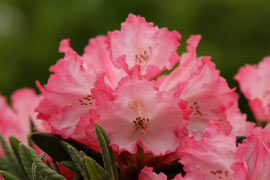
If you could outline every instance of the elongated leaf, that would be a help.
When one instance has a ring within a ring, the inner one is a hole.
[[[27,177],[23,169],[19,163],[19,162],[12,151],[10,149],[8,146],[8,145],[2,136],[0,134],[0,139],[2,146],[3,149],[6,155],[8,162],[7,160],[7,165],[9,168],[7,171],[11,173],[12,174],[13,174],[18,177],[20,177],[21,180],[26,180],[27,178]]]
[[[61,144],[61,140],[52,134],[46,133],[33,133],[31,137],[35,144],[50,156],[56,160],[60,162],[61,161],[67,160],[71,160],[70,157]]]
[[[22,164],[25,171],[27,175],[30,180],[33,180],[32,175],[32,166],[33,162],[32,158],[31,153],[28,148],[24,145],[20,143],[19,146],[19,154],[21,161]]]
[[[0,137],[1,144],[5,154],[10,161],[15,161],[15,158],[13,154],[8,146],[8,145],[2,136],[1,134]]]
[[[82,154],[76,149],[69,144],[65,142],[62,142],[63,145],[67,150],[68,151],[70,156],[76,167],[84,178],[85,180],[89,180],[91,179],[87,172],[87,170],[86,170],[84,165],[83,158],[85,154],[84,153]]]
[[[84,160],[85,165],[89,175],[90,175],[91,179],[96,180],[102,180],[102,179],[99,173],[96,168],[95,163],[94,165],[94,160],[93,160],[90,158],[85,157]]]
[[[9,165],[9,161],[3,157],[0,156],[0,170],[3,170],[8,171],[11,167]]]
[[[35,169],[36,170],[32,172],[36,174],[35,175],[34,177],[38,177],[36,175],[38,174],[42,176],[47,179],[52,180],[66,180],[63,176],[59,174],[55,171],[51,169],[44,163],[42,161],[37,155],[34,149],[32,148],[30,148],[30,152],[33,160],[34,161],[33,165],[36,166]]]
[[[9,141],[11,145],[13,152],[15,155],[18,161],[20,162],[19,152],[18,151],[20,150],[18,150],[20,142],[16,138],[11,136],[9,139]]]
[[[88,174],[90,175],[91,179],[95,179],[110,180],[112,179],[108,173],[104,170],[104,168],[99,165],[95,160],[90,157],[85,156],[84,159],[84,163],[87,170],[88,170]]]
[[[0,170],[0,174],[2,175],[5,180],[21,180],[19,179],[15,176],[10,173],[9,172]]]
[[[96,161],[102,165],[103,161],[100,153],[90,148],[86,145],[75,140],[70,138],[68,139],[62,139],[59,135],[55,135],[48,133],[43,133],[35,132],[37,133],[33,133],[31,137],[32,139],[36,144],[38,146],[45,152],[57,161],[59,162],[64,161],[71,161],[71,159],[68,153],[61,143],[63,141],[67,142],[77,149],[77,150],[82,151],[87,155],[91,157],[96,160]]]
[[[117,180],[118,178],[118,173],[114,158],[112,149],[109,145],[109,140],[108,136],[102,127],[95,123],[95,128],[102,154],[105,170],[106,170],[113,180]]]

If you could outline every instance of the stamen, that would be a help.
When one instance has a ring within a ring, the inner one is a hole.
[[[148,126],[147,123],[149,122],[149,118],[136,117],[135,121],[134,119],[133,122],[137,130],[139,130],[141,134],[145,134],[147,130]]]
[[[147,61],[151,58],[152,54],[152,49],[150,45],[148,48],[148,50],[139,51],[136,55],[135,53],[134,59],[135,57],[135,62],[136,64],[145,65]]]
[[[95,100],[93,96],[89,94],[87,95],[81,99],[78,99],[79,104],[83,106],[87,106],[90,105],[91,106],[95,104]]]

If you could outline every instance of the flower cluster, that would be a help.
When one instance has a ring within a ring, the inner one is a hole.
[[[142,17],[130,14],[125,22],[121,24],[121,29],[110,32],[105,36],[101,35],[91,39],[85,49],[83,55],[79,55],[71,48],[69,39],[62,40],[59,49],[65,56],[49,69],[52,73],[44,86],[36,82],[42,94],[36,95],[32,89],[17,90],[12,96],[12,109],[8,106],[4,97],[0,96],[0,132],[6,140],[9,136],[16,136],[22,143],[27,143],[27,135],[30,131],[29,116],[35,125],[37,131],[58,134],[64,139],[72,138],[87,145],[97,151],[101,150],[95,127],[97,123],[102,127],[108,135],[120,175],[124,179],[157,180],[173,179],[178,180],[214,180],[218,179],[229,180],[268,180],[270,176],[270,125],[263,128],[255,127],[255,123],[247,121],[246,115],[242,114],[238,106],[238,96],[234,89],[230,88],[209,56],[197,57],[196,50],[202,35],[191,35],[187,42],[186,52],[178,56],[177,52],[181,35],[176,31],[170,31],[166,28],[159,28],[148,22]],[[257,65],[248,65],[241,67],[235,78],[239,82],[240,88],[247,99],[252,110],[258,122],[270,122],[270,57],[266,57]],[[171,162],[175,162],[183,167],[176,166],[180,170],[172,173],[160,170]],[[242,143],[236,141],[238,136],[246,136]]]

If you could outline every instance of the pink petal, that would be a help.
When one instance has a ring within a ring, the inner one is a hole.
[[[137,64],[140,64],[142,74],[152,78],[162,71],[166,69],[171,69],[176,63],[179,59],[179,56],[177,54],[177,49],[179,45],[178,41],[182,38],[179,33],[175,31],[170,31],[166,28],[159,28],[151,23],[146,22],[145,18],[131,14],[130,14],[124,23],[121,24],[121,31],[117,31],[109,32],[108,36],[108,40],[109,48],[111,51],[111,56],[114,63],[117,67],[122,68],[127,71],[133,67]],[[155,71],[148,69],[150,68],[149,64],[155,66]]]
[[[246,66],[240,68],[238,72],[235,76],[234,78],[238,81],[240,88],[243,93],[248,100],[252,111],[257,121],[270,121],[270,66],[270,57],[268,56],[263,59],[258,65],[244,65]]]
[[[138,179],[141,180],[167,180],[167,176],[165,174],[161,173],[157,174],[154,172],[153,173],[153,168],[149,167],[147,167],[147,166],[143,168],[140,173]]]

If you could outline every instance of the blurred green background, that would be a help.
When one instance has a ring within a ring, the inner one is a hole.
[[[222,76],[226,78],[232,88],[238,85],[233,79],[239,67],[247,63],[257,63],[265,56],[270,54],[270,0],[263,1],[257,0],[210,0],[203,1],[187,0],[171,0],[165,1],[153,0],[138,0],[134,1],[122,0],[4,0],[0,0],[0,92],[4,95],[9,96],[15,89],[25,87],[35,87],[35,80],[39,80],[42,84],[46,83],[49,76],[48,68],[64,55],[58,53],[58,46],[61,39],[66,38],[71,38],[71,45],[77,52],[81,54],[85,45],[88,43],[88,39],[99,34],[105,34],[110,31],[120,28],[120,23],[123,22],[129,13],[139,14],[146,17],[147,21],[151,21],[160,27],[167,27],[171,30],[176,30],[180,32],[182,36],[181,45],[179,52],[185,51],[185,40],[192,34],[202,34],[203,38],[199,46],[198,51],[198,55],[211,55],[213,60],[221,71]],[[250,114],[250,113],[245,99],[241,96],[241,110]]]

